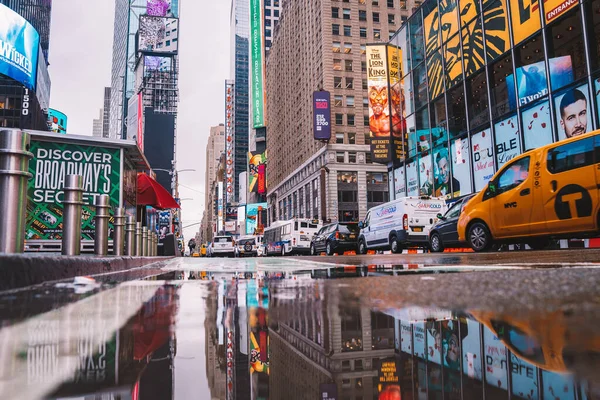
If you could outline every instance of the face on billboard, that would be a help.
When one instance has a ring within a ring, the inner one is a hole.
[[[0,73],[9,77],[21,83],[29,89],[35,90],[39,45],[39,35],[32,25],[27,22],[23,17],[4,5],[0,4],[0,46],[3,50],[0,54]]]
[[[592,121],[591,114],[588,116],[588,108],[590,105],[588,98],[588,89],[587,84],[579,87],[570,89],[555,98],[555,105],[557,124],[560,140],[584,134],[592,130]]]
[[[178,46],[178,20],[173,18],[169,18],[141,15],[139,23],[139,51],[165,53],[176,53]]]

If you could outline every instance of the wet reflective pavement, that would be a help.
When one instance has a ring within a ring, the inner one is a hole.
[[[448,266],[439,269],[416,264],[356,266],[349,265],[333,268],[325,262],[300,258],[272,258],[264,259],[178,259],[161,271],[141,270],[126,277],[106,276],[96,282],[61,283],[0,294],[0,399],[436,399],[595,399],[600,397],[600,269],[589,267],[539,269]]]

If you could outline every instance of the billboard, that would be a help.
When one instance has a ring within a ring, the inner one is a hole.
[[[401,391],[399,383],[399,375],[397,362],[395,357],[391,357],[380,360],[380,364],[378,370],[378,381],[377,390],[379,394],[378,399],[401,399]]]
[[[233,81],[227,80],[225,82],[225,134],[225,142],[226,168],[225,172],[226,186],[226,204],[233,203],[235,190],[234,186],[235,160],[235,143],[234,120],[234,85]]]
[[[57,110],[49,108],[48,111],[48,125],[51,131],[57,133],[66,134],[67,124],[67,116],[63,113]]]
[[[330,93],[327,91],[315,91],[313,94],[313,129],[314,139],[328,141],[331,137],[331,116]]]
[[[174,115],[155,113],[152,107],[146,107],[143,114],[144,122],[144,132],[140,135],[141,145],[144,149],[143,152],[152,168],[160,169],[173,170],[174,151],[175,147],[174,143],[175,121]],[[163,171],[159,171],[156,176],[156,181],[162,185],[169,193],[172,193],[172,178],[170,174]],[[146,148],[144,142],[152,143]]]
[[[217,221],[217,233],[219,233],[223,231],[224,225],[224,213],[223,198],[224,194],[223,192],[224,187],[223,182],[219,181],[217,185],[218,189],[217,188],[218,192]]]
[[[369,110],[369,122],[371,145],[371,158],[373,162],[386,164],[391,160],[390,153],[390,120],[388,100],[389,96],[388,79],[388,70],[386,45],[368,45],[366,49]]]
[[[256,193],[263,194],[266,192],[266,188],[267,184],[266,179],[267,151],[263,153],[253,152],[249,152],[248,181],[248,193]],[[258,190],[262,188],[262,193]]]
[[[251,103],[253,120],[253,128],[259,128],[264,127],[266,123],[265,118],[266,98],[265,93],[265,69],[264,50],[263,21],[262,12],[263,8],[261,0],[250,0],[250,35],[251,75],[252,99]]]
[[[36,90],[36,73],[38,65],[39,49],[40,38],[38,33],[33,26],[17,13],[4,5],[0,4],[0,73],[9,77],[21,83],[26,87],[32,90]]]
[[[119,149],[63,143],[32,141],[30,151],[34,154],[34,158],[29,164],[29,171],[33,177],[28,183],[28,206],[26,229],[26,236],[28,240],[58,240],[62,239],[63,197],[63,188],[66,175],[71,174],[78,174],[83,176],[84,187],[82,221],[82,232],[81,239],[86,240],[93,240],[95,236],[94,218],[95,214],[95,201],[100,194],[109,194],[111,207],[119,207],[120,179],[120,169],[121,161]],[[108,230],[112,232],[112,224]]]
[[[178,47],[178,20],[174,18],[169,18],[146,15],[141,15],[139,21],[138,51],[142,52],[157,53],[177,53]]]
[[[541,21],[539,7],[539,0],[510,0],[512,24],[512,28],[514,44],[515,46],[525,39],[541,29]]]
[[[494,150],[492,142],[492,138],[490,129],[486,129],[473,135],[471,139],[472,152],[473,156],[473,166],[475,186],[475,191],[478,192],[484,188],[494,175]]]
[[[588,85],[585,84],[578,87],[569,89],[556,96],[555,95],[556,124],[558,131],[558,138],[560,140],[584,134],[593,130],[592,125],[592,112],[587,109],[593,107],[589,97]]]
[[[49,107],[50,95],[51,82],[46,62],[45,61],[42,50],[40,45],[38,52],[38,60],[37,71],[36,86],[35,93],[41,108],[46,111]]]
[[[147,0],[146,13],[152,16],[170,17],[179,18],[179,0]]]
[[[264,228],[264,224],[266,220],[267,203],[256,203],[252,204],[248,204],[246,207],[246,234],[249,235],[255,234],[255,231],[262,231]]]
[[[144,56],[144,72],[143,70],[144,77],[148,77],[153,75],[157,72],[170,72],[172,68],[172,57],[150,56]]]
[[[544,0],[544,13],[546,24],[550,23],[580,3],[576,0]]]

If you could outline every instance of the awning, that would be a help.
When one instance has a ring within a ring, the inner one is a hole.
[[[166,189],[152,178],[144,173],[138,173],[137,180],[137,205],[149,205],[158,209],[165,209],[180,208],[180,206]]]

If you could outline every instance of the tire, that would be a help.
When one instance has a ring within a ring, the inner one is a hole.
[[[334,255],[333,248],[332,250],[331,244],[329,241],[326,245],[326,253],[329,257],[330,256]]]
[[[402,253],[402,249],[397,240],[397,237],[394,235],[393,234],[390,238],[390,248],[393,254],[397,254]]]
[[[316,255],[316,250],[314,244],[311,244],[310,251],[310,255],[312,256],[316,256],[317,254]]]
[[[535,239],[528,242],[527,245],[533,249],[534,250],[544,250],[549,248],[551,243],[551,240],[543,238],[538,238],[540,239]]]
[[[487,226],[482,222],[476,222],[470,226],[468,232],[468,242],[472,249],[476,252],[483,252],[488,251],[491,246],[493,241],[491,235]]]
[[[431,235],[430,240],[430,247],[431,251],[437,253],[442,252],[445,250],[444,249],[440,235],[436,232],[435,232]]]
[[[358,254],[363,254],[361,255],[367,254],[367,252],[368,250],[365,242],[364,239],[360,239],[362,240],[359,240],[358,249]]]

